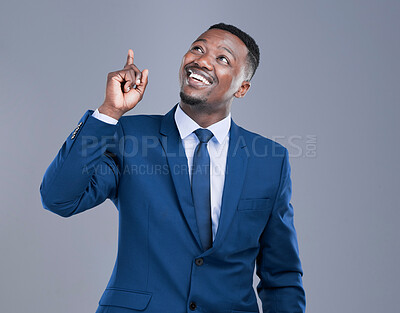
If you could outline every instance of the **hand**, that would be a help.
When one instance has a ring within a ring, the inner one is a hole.
[[[134,56],[133,50],[129,49],[126,63],[123,70],[109,73],[107,79],[106,92],[105,99],[102,105],[99,109],[99,112],[110,116],[116,119],[118,119],[125,113],[135,107],[142,98],[148,82],[148,70],[144,69],[142,72],[133,64]]]

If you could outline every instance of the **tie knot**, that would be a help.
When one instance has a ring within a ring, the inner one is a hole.
[[[206,129],[202,129],[200,128],[194,131],[194,132],[198,138],[201,143],[208,143],[208,141],[213,137],[213,133],[210,130]]]

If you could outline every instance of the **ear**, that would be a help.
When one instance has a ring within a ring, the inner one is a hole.
[[[237,91],[236,91],[234,95],[236,98],[240,98],[244,97],[247,92],[249,89],[251,85],[252,84],[248,81],[243,81],[241,85]]]

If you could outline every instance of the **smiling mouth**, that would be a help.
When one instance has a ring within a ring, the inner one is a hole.
[[[208,86],[213,84],[212,79],[204,76],[202,75],[197,71],[195,72],[194,70],[190,69],[186,71],[189,79],[190,78],[195,82],[201,83]]]

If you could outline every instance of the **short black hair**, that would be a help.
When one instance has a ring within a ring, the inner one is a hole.
[[[238,37],[246,46],[248,50],[247,61],[247,66],[246,75],[249,81],[253,77],[259,64],[260,58],[260,53],[259,48],[257,44],[253,38],[249,35],[235,26],[223,23],[221,23],[210,26],[208,30],[213,29],[219,29],[227,31]]]

